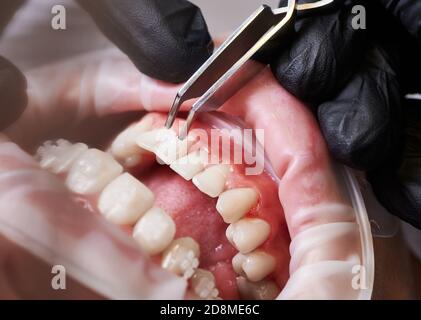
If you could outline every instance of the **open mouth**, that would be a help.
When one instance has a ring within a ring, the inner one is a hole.
[[[265,171],[257,175],[246,175],[246,165],[232,163],[232,152],[220,152],[222,148],[233,145],[232,141],[227,145],[212,143],[210,138],[205,143],[197,138],[199,129],[202,137],[212,129],[208,126],[198,121],[185,142],[176,138],[176,131],[163,129],[165,119],[162,114],[150,113],[118,135],[110,145],[109,154],[96,149],[89,149],[83,144],[71,144],[66,141],[59,141],[53,144],[46,143],[38,151],[41,165],[57,173],[64,174],[68,188],[82,197],[84,202],[94,212],[98,212],[111,222],[121,226],[133,236],[143,250],[162,267],[189,281],[191,292],[201,298],[246,299],[274,299],[288,280],[289,246],[290,240],[282,209],[277,196],[277,182]],[[182,120],[177,120],[175,127],[179,126]]]
[[[176,138],[177,129],[182,119],[177,120],[172,130],[164,129],[165,115],[157,113],[149,113],[119,134],[105,150],[90,149],[83,143],[72,144],[64,140],[45,144],[36,152],[41,166],[61,176],[82,205],[117,225],[131,235],[143,251],[147,253],[155,264],[188,281],[188,297],[207,299],[229,299],[320,298],[355,298],[360,290],[352,286],[353,268],[361,264],[361,247],[358,228],[353,210],[338,184],[333,171],[328,153],[315,121],[309,111],[277,85],[267,69],[223,106],[222,111],[240,118],[252,128],[264,130],[265,152],[271,163],[264,161],[263,170],[257,174],[246,174],[251,165],[232,161],[232,151],[224,152],[224,145],[199,138],[204,132],[209,137],[211,129],[224,134],[220,124],[198,120],[187,139],[182,141]],[[243,144],[242,161],[247,152]]]

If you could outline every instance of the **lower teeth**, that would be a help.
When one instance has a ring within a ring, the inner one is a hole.
[[[276,283],[272,281],[267,280],[263,280],[258,282],[249,282],[246,278],[242,277],[237,277],[237,284],[241,297],[241,298],[249,300],[272,300],[276,298],[279,294],[280,290]]]
[[[161,264],[163,268],[168,270],[186,279],[188,279],[192,277],[199,264],[200,249],[199,246],[195,240],[189,237],[185,237],[174,240],[165,251],[163,255]]]
[[[216,299],[219,293],[215,286],[215,278],[213,274],[209,271],[198,268],[194,274],[191,279],[191,283],[193,290],[200,298],[205,299]]]

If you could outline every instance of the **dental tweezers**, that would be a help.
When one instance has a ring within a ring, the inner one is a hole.
[[[270,41],[280,36],[282,31],[289,27],[294,22],[297,11],[304,11],[323,7],[334,2],[334,0],[322,0],[298,5],[297,0],[288,0],[288,6],[272,10],[269,6],[262,5],[249,17],[245,20],[192,76],[182,87],[178,92],[168,115],[165,126],[171,128],[182,104],[187,100],[198,98],[190,109],[186,121],[180,131],[179,138],[184,139],[187,135],[193,121],[198,113],[215,111],[240,89],[246,85],[252,78],[266,66],[259,63],[249,63],[252,57]]]

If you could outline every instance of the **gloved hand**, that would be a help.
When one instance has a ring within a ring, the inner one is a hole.
[[[295,28],[297,36],[281,51],[271,53],[271,67],[278,81],[289,91],[312,106],[317,114],[321,128],[331,151],[337,159],[351,166],[368,171],[368,177],[379,200],[388,210],[421,229],[421,163],[418,159],[421,155],[420,136],[409,127],[420,126],[421,120],[421,113],[407,110],[403,100],[404,94],[421,90],[421,27],[419,23],[421,15],[421,5],[419,1],[403,0],[399,1],[387,0],[366,1],[346,0],[337,2],[335,7],[317,16],[298,15]],[[367,29],[353,29],[352,20],[356,15],[351,12],[354,5],[363,5],[366,10]],[[411,136],[409,141],[404,137],[405,127]],[[409,152],[410,160],[403,157],[404,148]],[[280,6],[287,6],[287,0],[282,0]]]
[[[76,0],[80,5],[87,10],[104,34],[118,46],[122,51],[128,55],[141,72],[154,78],[176,83],[187,80],[210,55],[213,50],[213,44],[207,29],[206,24],[199,8],[186,0],[118,0]]]

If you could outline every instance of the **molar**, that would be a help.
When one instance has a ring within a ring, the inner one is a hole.
[[[227,223],[233,223],[237,221],[250,211],[253,207],[257,205],[258,199],[259,198],[258,194],[254,189],[250,188],[236,188],[225,191],[221,194],[218,199],[216,206],[217,211],[220,213],[223,219]]]
[[[154,194],[145,185],[128,173],[123,173],[107,185],[99,197],[98,204],[99,211],[110,221],[117,224],[133,224],[148,210],[153,206],[154,200]]]
[[[79,155],[88,150],[88,146],[86,144],[80,143],[73,144],[68,141],[63,139],[60,139],[55,142],[47,141],[43,145],[39,147],[36,153],[36,157],[39,161],[42,168],[48,170],[53,173],[57,174],[64,173],[69,171],[72,165]]]
[[[248,253],[252,251],[258,247],[262,244],[268,239],[270,232],[270,225],[264,220],[257,218],[244,218],[234,223],[230,224],[226,230],[226,236],[231,243],[236,249],[242,253]]]
[[[226,180],[227,175],[230,169],[228,165],[218,164],[220,165],[214,165],[207,168],[203,171],[194,176],[192,181],[195,186],[202,192],[213,198],[217,197],[224,191]]]
[[[71,167],[65,183],[71,191],[81,194],[90,194],[100,192],[107,184],[121,173],[123,169],[121,165],[109,154],[97,149],[89,149],[84,152],[76,159]]]
[[[191,285],[193,290],[200,298],[205,299],[213,299],[217,298],[219,293],[215,285],[215,277],[210,271],[198,268],[194,274],[191,279]]]
[[[151,255],[157,254],[163,251],[170,244],[174,237],[176,230],[176,226],[172,218],[161,209],[159,208],[152,208],[146,212],[142,218],[136,224],[133,231],[133,238],[137,241],[144,251]]]
[[[179,238],[173,241],[163,254],[161,265],[163,268],[168,270],[174,273],[187,279],[192,277],[199,264],[200,248],[197,242],[193,239],[189,237],[182,237],[184,238]]]

